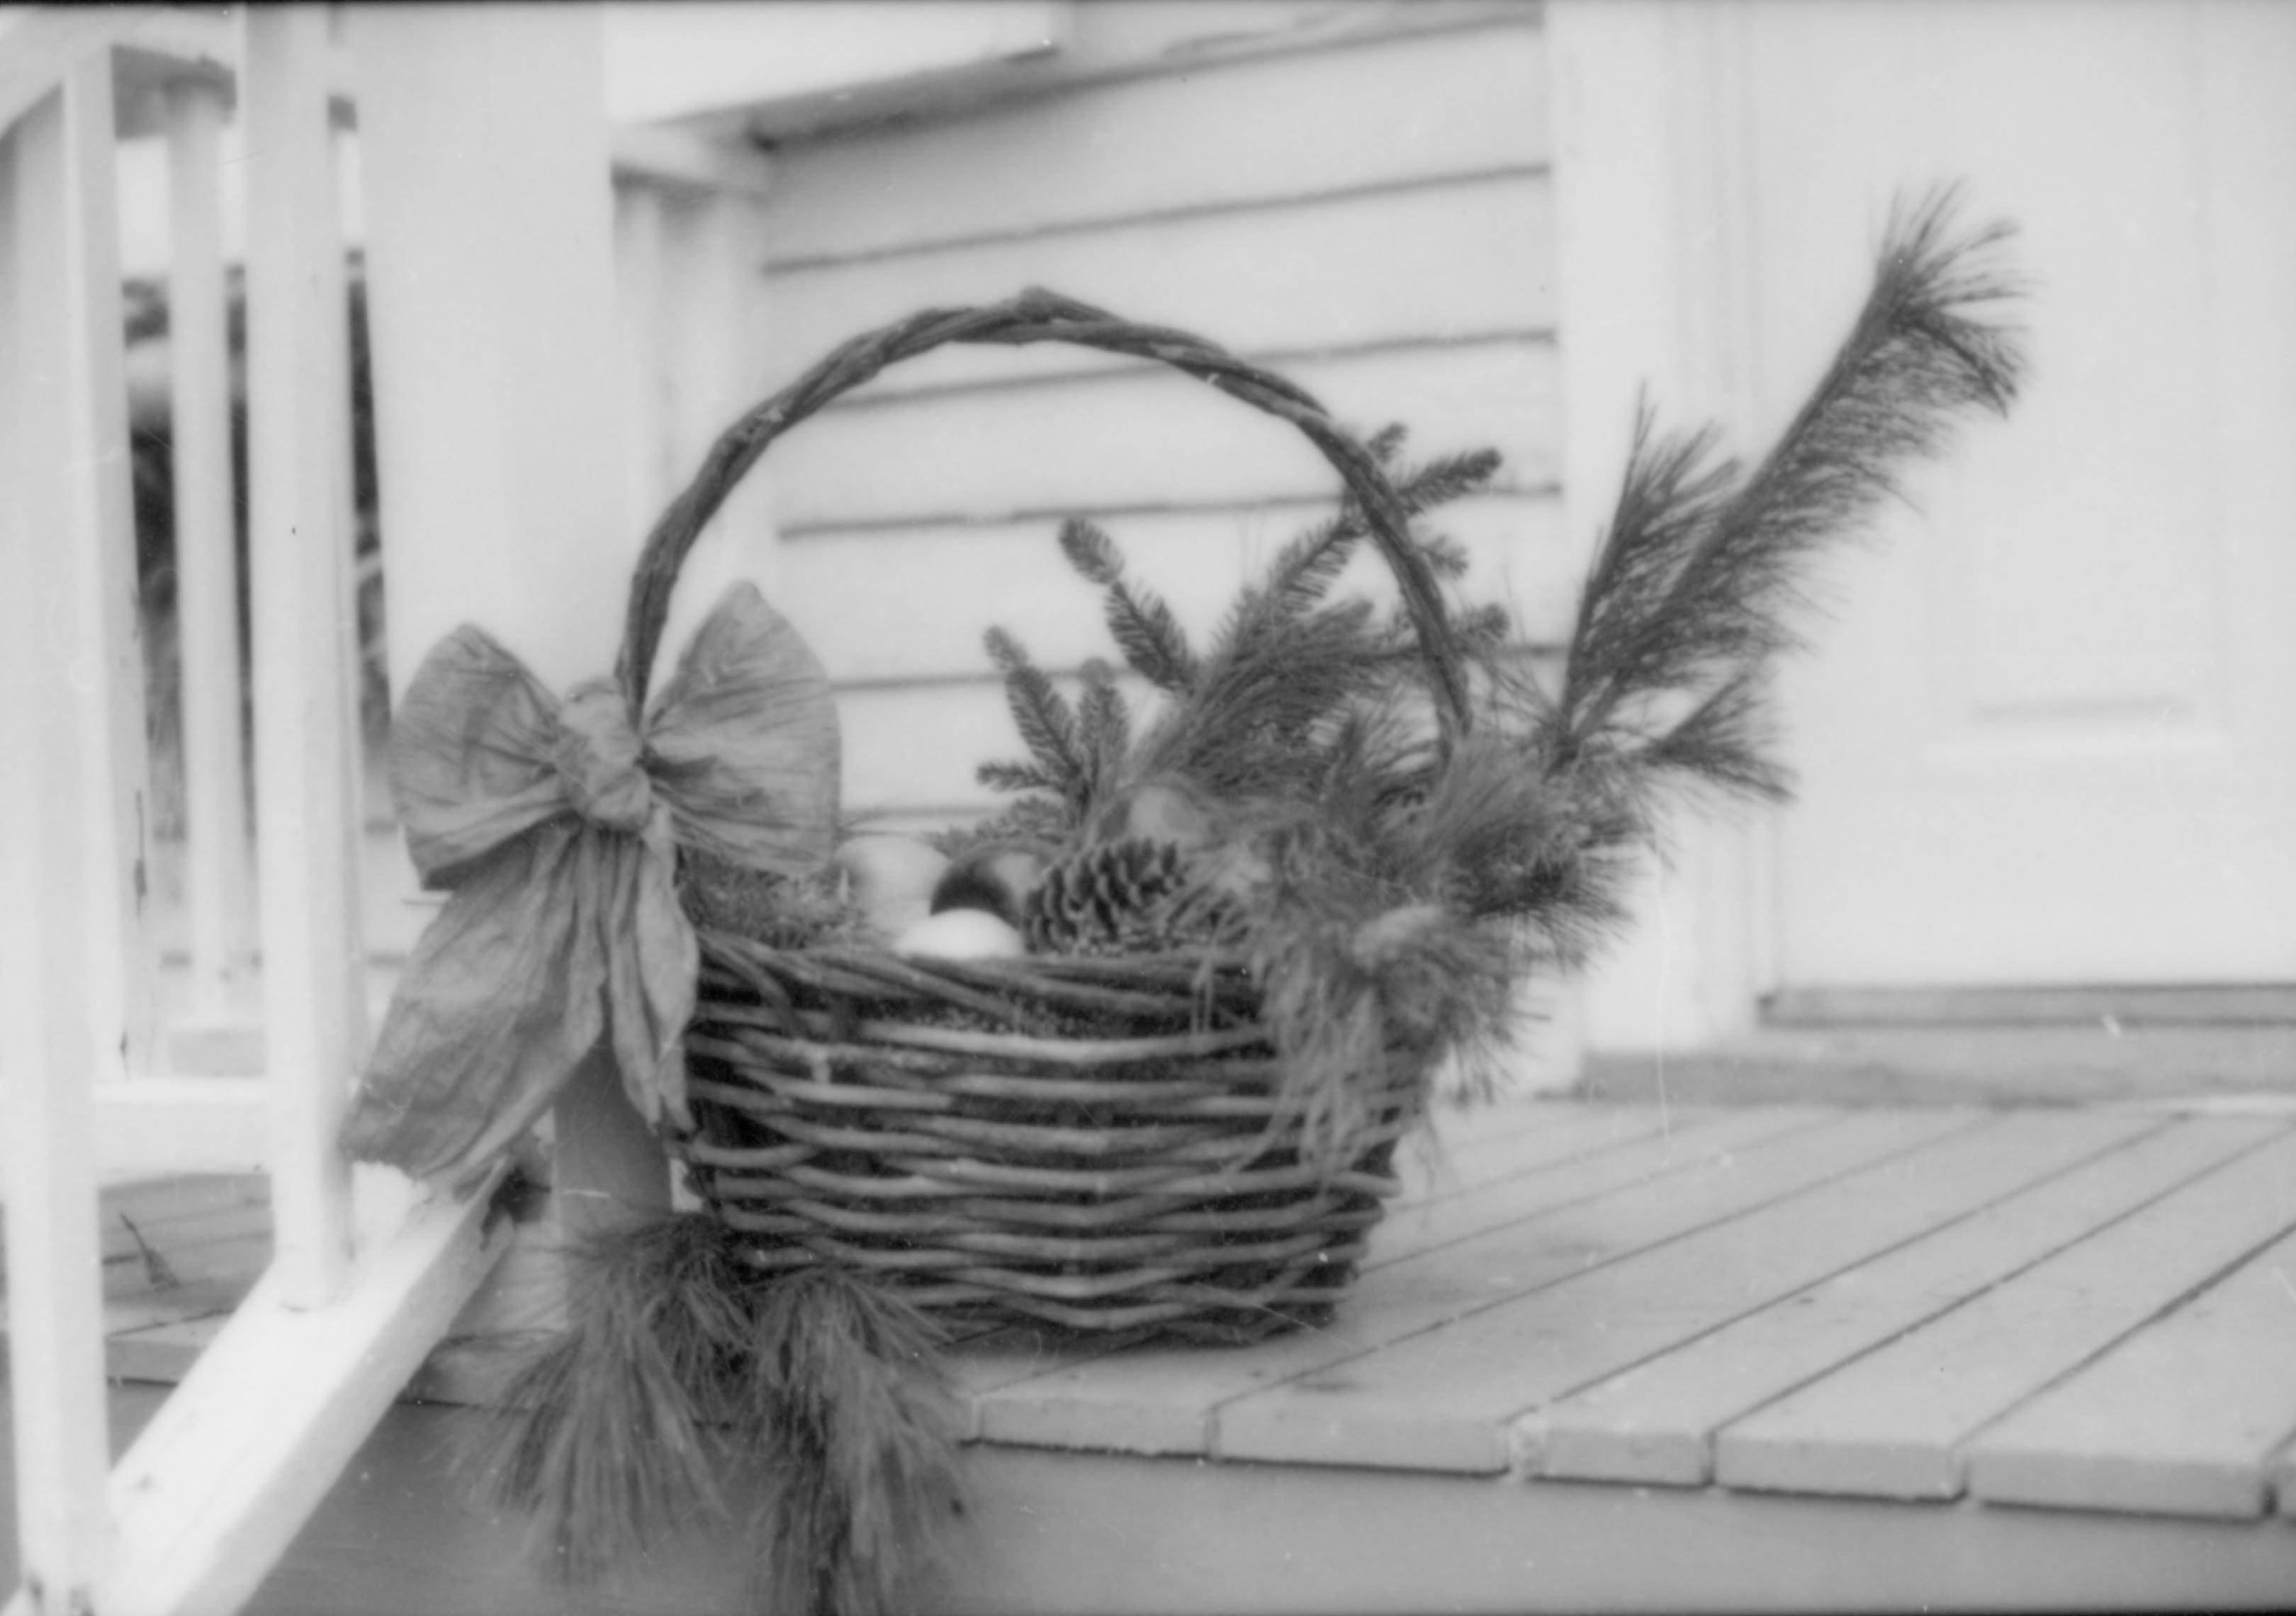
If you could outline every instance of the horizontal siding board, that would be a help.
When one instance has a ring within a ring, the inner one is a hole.
[[[1075,668],[1092,656],[1118,659],[1103,615],[1103,592],[1074,573],[1056,544],[1057,521],[1040,519],[948,529],[895,529],[816,535],[783,546],[775,604],[797,625],[834,680],[933,679],[989,673],[982,635],[992,625],[1008,629],[1043,666]],[[1259,577],[1282,546],[1334,508],[1325,503],[1211,513],[1157,513],[1110,518],[1103,525],[1125,554],[1128,575],[1168,601],[1198,647],[1207,646],[1242,587]],[[1456,598],[1509,604],[1521,635],[1535,644],[1558,644],[1567,630],[1584,559],[1563,542],[1558,501],[1545,496],[1512,496],[1464,501],[1431,514],[1427,525],[1456,539],[1471,558]],[[1332,597],[1396,598],[1385,564],[1367,543],[1335,587]]]
[[[1552,332],[1554,322],[1551,192],[1544,173],[1516,172],[1441,182],[1414,191],[1316,199],[1292,206],[1113,225],[1104,230],[1021,242],[1002,241],[855,263],[830,263],[771,275],[767,294],[774,312],[772,373],[791,376],[835,343],[924,308],[992,302],[1040,285],[1136,320],[1186,330],[1235,349],[1299,355],[1435,339]],[[893,369],[868,390],[875,395],[997,380],[1015,372],[1011,352],[978,347],[941,349]],[[1089,349],[1051,348],[1034,373],[1106,368],[1115,360]]]
[[[1179,73],[1091,86],[933,123],[929,139],[899,125],[844,139],[791,146],[779,153],[767,215],[774,263],[781,266],[1384,185],[1543,163],[1547,156],[1544,40],[1531,12],[1516,24],[1388,41],[1370,46],[1272,56],[1206,73]]]
[[[1429,1210],[1448,1225],[1448,1243],[1391,1262],[1381,1255],[1398,1237],[1381,1232],[1370,1264],[1331,1322],[1321,1330],[1276,1337],[1244,1353],[1212,1354],[1189,1348],[1157,1348],[1014,1381],[996,1360],[960,1366],[959,1390],[974,1393],[978,1428],[985,1439],[1036,1446],[1107,1447],[1106,1421],[1115,1414],[1143,1452],[1201,1453],[1213,1436],[1211,1422],[1221,1407],[1283,1382],[1339,1366],[1565,1275],[1619,1243],[1631,1248],[1694,1227],[1718,1194],[1749,1177],[1730,1164],[1775,1156],[1780,1140],[1854,1138],[1864,1124],[1824,1121],[1817,1112],[1781,1108],[1741,1111],[1702,1126],[1556,1165],[1549,1170],[1479,1187],[1475,1194]],[[997,1388],[979,1396],[978,1374]],[[1643,1194],[1656,1182],[1668,1194]]]
[[[2198,1120],[2165,1126],[1933,1235],[1842,1274],[1546,1408],[1518,1428],[1518,1450],[1535,1456],[1534,1473],[1549,1477],[1696,1486],[1710,1481],[1712,1434],[1722,1426],[1935,1317],[2257,1142],[2264,1131],[2257,1124]],[[2124,1117],[2128,1130],[2152,1125]]]
[[[2296,1169],[2296,1137],[2285,1133],[1952,1311],[1723,1431],[1716,1442],[1716,1477],[1724,1486],[1950,1499],[1964,1490],[1964,1443],[2059,1377],[2077,1368],[2285,1228],[2296,1211],[2286,1194]]]
[[[2245,1517],[2262,1515],[2270,1505],[2272,1455],[2296,1428],[2296,1235],[2279,1241],[1977,1438],[1967,1449],[1970,1493],[1986,1501],[2145,1513]],[[2296,1195],[2285,1212],[2296,1223]]]
[[[977,783],[977,767],[986,761],[1020,759],[1027,755],[1005,705],[1001,685],[984,681],[932,687],[848,690],[837,698],[843,738],[844,801],[856,811],[989,807],[1003,801]]]
[[[1144,367],[1017,387],[940,394],[827,410],[775,446],[770,455],[778,518],[784,534],[827,525],[849,527],[1331,498],[1339,489],[1338,474],[1298,430],[1175,372]],[[1492,491],[1538,491],[1554,487],[1560,422],[1554,351],[1550,342],[1529,340],[1400,350],[1288,365],[1284,373],[1362,435],[1401,422],[1421,455],[1495,447],[1505,457]]]

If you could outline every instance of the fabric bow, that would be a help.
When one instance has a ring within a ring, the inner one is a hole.
[[[395,804],[423,885],[452,893],[416,946],[390,1005],[342,1139],[347,1154],[423,1177],[446,1171],[466,1183],[539,1119],[586,1056],[605,1040],[628,1097],[651,1124],[688,1127],[681,1036],[695,1005],[699,947],[674,887],[678,846],[785,877],[820,868],[832,852],[840,767],[837,720],[824,671],[799,634],[748,584],[735,584],[710,612],[640,726],[613,680],[588,680],[558,701],[513,655],[481,630],[464,625],[433,649],[412,681],[393,726],[389,764]]]

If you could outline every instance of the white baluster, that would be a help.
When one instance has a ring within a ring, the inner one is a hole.
[[[108,1553],[104,1390],[94,1148],[94,1091],[102,1014],[112,1010],[90,962],[112,935],[114,913],[98,882],[111,821],[98,796],[108,736],[90,704],[104,692],[108,646],[97,631],[102,503],[90,488],[102,437],[90,372],[109,338],[117,381],[117,280],[108,334],[92,324],[102,303],[74,286],[87,267],[83,234],[100,211],[77,188],[100,175],[73,159],[92,134],[111,140],[109,56],[100,55],[67,74],[64,90],[35,107],[0,144],[0,566],[8,580],[0,604],[0,1082],[5,1088],[6,1251],[19,1549],[30,1612],[83,1609]]]
[[[267,1074],[271,1088],[275,1261],[290,1306],[323,1307],[340,1292],[349,1256],[348,1171],[335,1145],[357,1059],[364,960],[348,906],[349,767],[342,627],[348,537],[341,532],[336,437],[344,409],[331,353],[342,321],[336,232],[325,78],[327,16],[318,7],[257,8],[247,12],[242,103],[248,157],[248,364],[258,829]]]
[[[82,756],[94,816],[105,831],[89,842],[91,902],[99,915],[89,956],[99,1078],[111,1079],[152,1070],[159,1026],[156,941],[145,923],[150,891],[148,751],[144,660],[128,445],[115,158],[115,114],[108,53],[98,52],[65,78],[65,243],[70,268],[63,309],[78,347],[65,405],[75,427],[73,492],[94,574],[93,587],[75,608],[86,615],[87,652],[72,681],[88,745]]]
[[[186,886],[193,1017],[205,1024],[229,1021],[250,1009],[252,894],[249,854],[227,328],[218,146],[226,106],[223,90],[209,81],[186,79],[169,87],[167,110],[171,250],[168,299],[174,491],[186,812]]]

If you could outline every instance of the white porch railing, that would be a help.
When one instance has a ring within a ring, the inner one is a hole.
[[[361,833],[348,327],[333,144],[352,113],[354,76],[332,8],[279,6],[228,21],[159,7],[21,12],[0,25],[0,1092],[5,1095],[6,1284],[23,1586],[10,1611],[226,1612],[243,1601],[504,1248],[486,1202],[434,1202],[393,1175],[353,1182],[332,1142],[366,1043],[367,948],[360,913]],[[537,228],[592,211],[610,311],[616,243],[623,267],[619,317],[580,325],[622,355],[600,380],[636,400],[623,442],[545,446],[631,500],[586,498],[588,542],[555,516],[506,564],[595,570],[613,544],[634,554],[637,523],[731,401],[732,362],[691,319],[738,284],[741,205],[759,166],[652,131],[614,153],[619,225],[566,160],[515,204]],[[190,1005],[207,1021],[246,1013],[259,982],[261,1075],[172,1076],[160,1018],[114,177],[119,128],[156,109],[168,146],[170,378],[183,683]],[[117,1468],[107,1465],[96,1186],[103,1171],[260,1166],[271,1174],[276,1256],[244,1307]],[[384,483],[422,541],[392,553],[416,587],[393,600],[396,644],[414,650],[465,613],[550,636],[551,591],[528,584],[525,601],[454,598],[477,536],[423,514],[468,503],[498,442],[456,447],[457,429],[534,402],[509,397],[463,401],[463,420],[406,428]],[[422,104],[455,45],[410,21],[351,21],[373,36],[377,127],[362,137],[404,224],[414,203],[483,209],[535,180],[515,160],[459,182],[411,126],[502,115],[503,76],[454,83],[444,103]],[[504,16],[515,40],[557,38],[519,105],[564,120],[535,138],[602,144],[594,16]],[[234,116],[243,125],[249,469],[243,491],[234,481],[220,137]],[[470,340],[467,275],[426,278],[394,247],[396,299],[376,331],[415,349]],[[245,822],[234,501],[249,506],[256,826]],[[561,1179],[646,1169],[592,1095],[578,1123],[562,1120]],[[578,622],[556,636],[583,673],[605,671],[616,626]],[[519,488],[499,477],[476,494],[516,551]],[[531,476],[547,422],[510,427]]]

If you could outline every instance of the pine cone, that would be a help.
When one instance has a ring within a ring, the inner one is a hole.
[[[1103,956],[1152,953],[1228,945],[1241,939],[1242,913],[1232,892],[1203,885],[1196,862],[1170,841],[1128,838],[1078,849],[1051,865],[1029,898],[1024,931],[1032,952]]]

